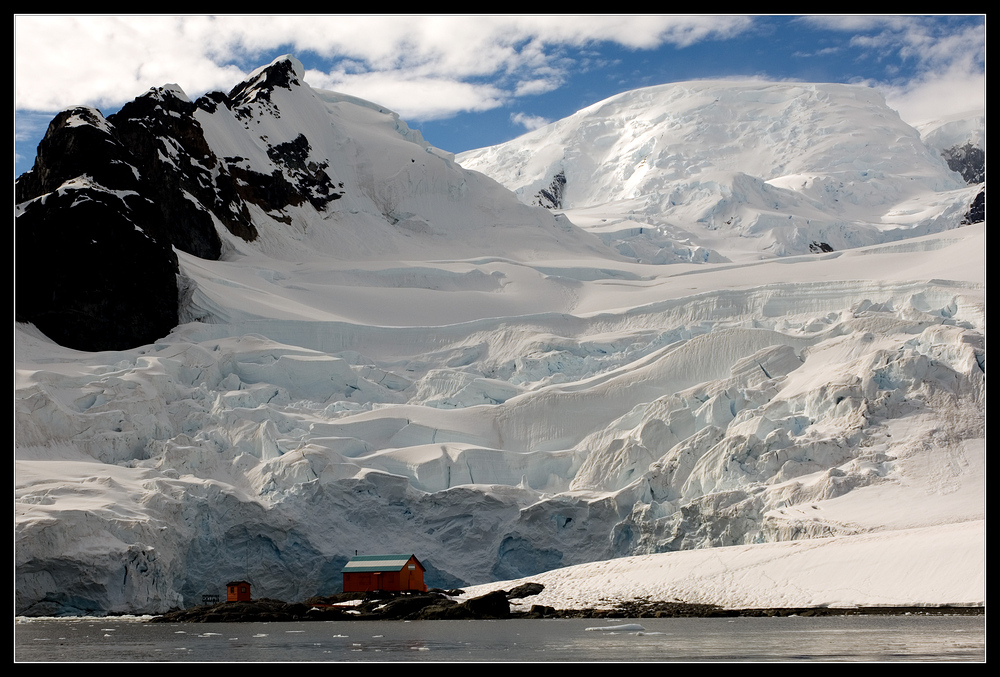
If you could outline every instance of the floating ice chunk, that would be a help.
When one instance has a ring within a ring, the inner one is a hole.
[[[589,627],[584,630],[586,631],[613,632],[645,632],[645,628],[639,624],[623,624],[619,625],[598,627]]]

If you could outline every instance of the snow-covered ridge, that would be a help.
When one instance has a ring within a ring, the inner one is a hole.
[[[710,561],[765,573],[739,584],[707,583],[697,599],[692,586],[652,584],[643,573],[653,559],[633,560],[638,577],[614,574],[623,585],[608,595],[666,594],[733,606],[845,603],[981,603],[984,568],[975,558],[985,512],[985,226],[936,227],[935,200],[912,204],[929,215],[918,228],[900,215],[893,243],[777,258],[740,259],[740,235],[721,227],[711,248],[658,226],[677,257],[700,250],[694,262],[652,266],[620,254],[560,216],[522,204],[499,184],[452,162],[381,106],[309,88],[292,60],[278,60],[226,94],[191,102],[170,86],[153,91],[145,124],[185,132],[155,137],[194,209],[208,218],[221,243],[215,260],[175,247],[176,328],[136,347],[85,352],[57,345],[30,323],[15,326],[16,609],[18,613],[153,612],[195,603],[233,577],[253,581],[255,595],[297,600],[338,590],[341,567],[354,552],[414,552],[427,567],[429,584],[448,587],[532,576],[560,567],[642,555],[666,557],[672,580],[695,581],[710,547]],[[131,152],[112,156],[122,171],[73,174],[26,205],[63,204],[70,216],[89,203],[156,205],[144,183],[149,168]],[[844,595],[833,576],[813,578],[810,592],[792,574],[762,586],[762,576],[804,549],[827,561],[850,561],[871,585]],[[62,263],[80,287],[127,260],[125,252],[108,261],[80,245]],[[277,201],[253,192],[278,178],[302,191],[303,200]],[[109,148],[124,124],[113,119],[83,129]],[[216,215],[231,204],[254,228],[237,235]],[[929,558],[933,565],[892,569],[899,585],[881,585],[897,558]],[[324,175],[341,197],[324,201],[308,191]],[[824,154],[855,132],[835,126],[822,139]],[[732,99],[772,107],[777,89]],[[250,182],[231,195],[218,190],[227,175]],[[747,171],[734,185],[770,191]],[[649,224],[635,215],[629,235],[648,236]],[[570,607],[571,590],[541,603]],[[624,144],[610,127],[602,144]],[[852,209],[883,208],[861,200]]]
[[[855,85],[725,81],[678,82],[622,93],[506,143],[457,155],[462,166],[488,174],[515,192],[523,202],[567,211],[571,219],[598,232],[621,252],[651,262],[706,259],[691,252],[692,246],[713,249],[733,244],[732,235],[743,239],[742,250],[773,255],[805,253],[823,244],[836,250],[910,237],[909,228],[924,233],[958,226],[975,194],[920,137],[918,132],[900,120],[873,89]]]

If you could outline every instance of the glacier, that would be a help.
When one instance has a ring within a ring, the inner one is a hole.
[[[414,552],[426,566],[429,585],[451,587],[547,577],[546,605],[570,607],[598,589],[611,596],[657,594],[732,606],[855,604],[983,604],[985,597],[985,223],[961,223],[977,192],[867,87],[739,82],[685,83],[620,95],[506,145],[456,156],[433,147],[384,106],[309,87],[297,60],[283,56],[231,90],[191,102],[176,85],[146,93],[150,120],[188,120],[183,136],[156,132],[158,164],[186,171],[177,191],[219,239],[216,255],[168,244],[176,262],[176,327],[155,340],[94,350],[60,345],[29,321],[15,325],[15,611],[19,614],[155,613],[193,604],[234,577],[253,581],[255,596],[295,599],[338,591],[342,565],[356,552]],[[18,218],[64,199],[131,198],[96,168],[88,169],[18,203]],[[81,249],[72,282],[86,288],[89,274],[117,262]],[[72,123],[113,137],[125,120],[93,110]],[[710,578],[707,560],[751,572],[743,579]],[[801,577],[819,562],[832,562],[807,591]],[[122,161],[140,178],[150,173],[133,152]],[[32,285],[31,270],[19,256],[16,285]],[[805,544],[815,559],[786,568]],[[900,567],[900,558],[930,559],[925,566]]]
[[[955,134],[949,146],[960,146],[959,138],[983,150],[985,122],[970,126],[968,119],[927,122],[927,144],[918,131],[901,120],[874,89],[849,85],[715,80],[665,84],[622,93],[507,143],[459,154],[462,165],[488,174],[515,192],[522,202],[561,210],[624,254],[652,263],[721,260],[720,248],[743,257],[797,254],[889,242],[949,227],[955,211],[966,212],[976,190],[955,173],[942,170],[941,144]]]

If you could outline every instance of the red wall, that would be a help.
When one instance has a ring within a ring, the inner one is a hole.
[[[391,591],[401,591],[414,590],[423,592],[427,590],[423,577],[423,572],[418,564],[412,571],[407,564],[401,571],[376,573],[372,572],[344,572],[343,577],[343,592],[364,592],[376,590]],[[411,558],[410,563],[416,564]]]

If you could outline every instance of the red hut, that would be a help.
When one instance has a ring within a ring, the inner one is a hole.
[[[227,592],[227,602],[238,601],[251,601],[250,589],[251,585],[248,581],[234,581],[226,584]]]
[[[392,591],[415,591],[426,592],[427,588],[424,582],[425,569],[413,554],[384,555],[356,556],[349,561],[342,571],[344,592]]]

